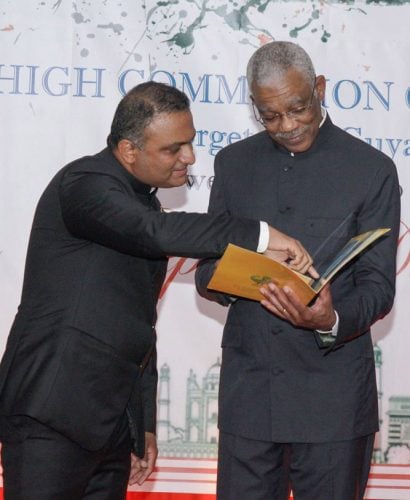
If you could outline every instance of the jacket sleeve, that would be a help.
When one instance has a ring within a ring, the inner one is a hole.
[[[357,234],[380,227],[392,228],[383,239],[377,242],[360,254],[351,269],[354,286],[344,290],[343,285],[336,287],[333,296],[333,304],[339,315],[339,329],[333,348],[366,332],[374,322],[382,318],[391,310],[395,294],[396,256],[400,222],[400,196],[397,175],[394,165],[388,159],[379,169],[375,169],[374,179],[369,179],[369,185],[367,195],[357,216]]]
[[[141,377],[141,392],[144,415],[144,428],[145,432],[156,433],[156,417],[157,383],[158,379],[157,368],[157,360],[156,349],[153,350],[143,371]]]
[[[95,242],[122,252],[141,257],[159,257],[172,255],[199,258],[221,256],[229,242],[251,249],[256,249],[259,236],[259,222],[247,219],[234,218],[226,214],[213,215],[181,212],[163,213],[148,205],[119,180],[114,176],[83,172],[72,172],[68,171],[60,183],[59,196],[64,222],[69,231],[78,238]]]
[[[230,296],[219,292],[215,292],[208,289],[207,286],[212,276],[218,261],[216,258],[209,258],[207,259],[202,259],[198,264],[195,274],[195,282],[198,293],[203,297],[211,301],[214,301],[223,306],[227,306],[231,304],[234,299]],[[208,209],[208,213],[213,215],[220,214],[230,215],[225,198],[226,192],[224,188],[223,176],[222,175],[223,171],[221,167],[220,155],[217,155],[215,161],[215,176],[210,195],[210,199]]]

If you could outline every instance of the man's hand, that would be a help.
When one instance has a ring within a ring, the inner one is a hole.
[[[286,235],[270,226],[269,227],[269,239],[268,250],[264,253],[269,257],[280,262],[285,262],[293,269],[304,274],[307,272],[314,278],[319,278],[318,274],[312,266],[312,258],[299,241]]]
[[[156,437],[153,433],[145,432],[145,455],[143,459],[138,458],[132,452],[131,457],[131,468],[129,480],[129,485],[137,483],[141,486],[153,471],[158,453]]]
[[[313,330],[321,330],[326,331],[331,330],[336,322],[336,315],[333,307],[331,293],[329,284],[325,285],[320,292],[313,305],[309,307],[301,303],[296,295],[290,288],[286,286],[282,289],[271,283],[260,288],[260,291],[265,298],[260,303],[274,314],[298,327],[301,327]]]

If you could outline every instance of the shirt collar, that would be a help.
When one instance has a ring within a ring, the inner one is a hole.
[[[327,115],[327,111],[322,105],[321,108],[322,119],[319,125],[319,129],[322,126],[326,119]]]
[[[131,185],[134,191],[141,194],[153,196],[156,193],[158,189],[157,187],[153,187],[149,185],[144,183],[139,180],[129,172],[126,169],[118,160],[109,148],[106,148],[102,153],[108,154],[118,167],[121,173],[128,181]]]

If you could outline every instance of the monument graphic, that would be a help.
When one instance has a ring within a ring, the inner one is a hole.
[[[218,407],[218,391],[221,363],[218,359],[207,371],[201,382],[197,381],[197,374],[191,369],[186,380],[185,423],[184,428],[173,425],[171,413],[172,403],[170,389],[171,371],[169,366],[166,362],[160,367],[158,399],[158,417],[157,432],[160,457],[194,458],[207,459],[217,458],[218,431],[217,427]],[[393,395],[389,397],[387,413],[383,413],[382,368],[382,351],[379,345],[374,344],[374,354],[378,391],[380,431],[376,436],[373,455],[373,464],[410,464],[410,395]],[[383,450],[382,440],[383,426],[383,415],[387,415],[387,448]]]
[[[185,428],[175,427],[171,422],[170,368],[167,362],[161,366],[159,378],[158,407],[158,415],[157,432],[160,457],[217,458],[217,448],[218,434],[217,425],[218,407],[218,390],[220,374],[220,363],[219,358],[208,370],[201,383],[197,382],[197,377],[193,370],[190,370],[186,383]]]

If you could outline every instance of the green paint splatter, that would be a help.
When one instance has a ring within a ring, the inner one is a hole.
[[[260,45],[261,35],[265,35],[269,39],[276,39],[269,31],[256,25],[251,21],[253,12],[265,13],[269,5],[286,2],[291,0],[249,0],[242,2],[235,0],[227,0],[224,4],[214,5],[213,0],[184,0],[185,10],[188,4],[200,11],[191,24],[179,24],[158,33],[170,35],[165,41],[172,47],[176,47],[182,50],[184,54],[190,53],[194,48],[196,31],[205,27],[204,23],[209,19],[209,23],[215,23],[215,16],[228,27],[235,32],[242,32],[250,37],[246,43]],[[321,9],[317,7],[318,0],[303,0],[310,12],[307,12],[307,17],[299,26],[292,22],[293,26],[288,22],[282,23],[282,28],[288,29],[289,37],[297,38],[299,33],[309,28],[312,35],[319,36],[322,43],[327,43],[332,34],[323,27],[315,26],[321,18]],[[366,13],[360,6],[373,4],[381,6],[402,5],[410,3],[410,0],[364,0],[326,0],[326,4],[340,4],[349,6],[348,11]],[[177,15],[177,5],[181,5],[180,0],[169,0],[167,1],[159,1],[150,11],[147,20],[155,13],[162,14],[164,20],[172,14]],[[187,11],[180,9],[179,20],[188,18]],[[298,12],[298,16],[303,15],[305,8]],[[240,43],[245,43],[245,39],[241,39]],[[257,40],[254,44],[250,40]]]
[[[321,37],[321,41],[325,43],[327,43],[328,40],[331,36],[330,32],[329,34],[325,29]]]
[[[307,31],[311,37],[316,37],[323,43],[327,43],[332,35],[326,28],[326,5],[340,5],[345,12],[354,15],[362,14],[367,15],[366,6],[384,8],[402,6],[410,4],[410,0],[301,0],[297,1],[287,0],[140,0],[144,14],[138,22],[145,23],[145,29],[136,42],[129,56],[133,54],[135,49],[143,38],[154,40],[156,44],[167,43],[174,56],[191,53],[194,48],[198,31],[210,25],[225,25],[226,30],[244,35],[238,43],[258,46],[276,38],[268,29],[260,27],[257,20],[267,14],[270,6],[287,3],[295,7],[294,17],[284,16],[279,26],[292,38],[297,38],[302,31]],[[125,46],[127,37],[121,24],[117,23],[103,24],[97,22],[87,14],[91,2],[69,2],[72,6],[71,16],[75,24],[87,23],[100,28],[110,28],[121,40],[121,46]],[[56,12],[63,4],[69,4],[68,0],[52,0],[51,4],[40,0],[39,5]],[[100,3],[105,10],[109,2],[105,0],[96,0],[93,5]],[[117,14],[122,17],[128,17],[124,9]],[[85,36],[80,31],[76,34],[80,40]],[[280,10],[276,9],[274,15],[280,15]]]

